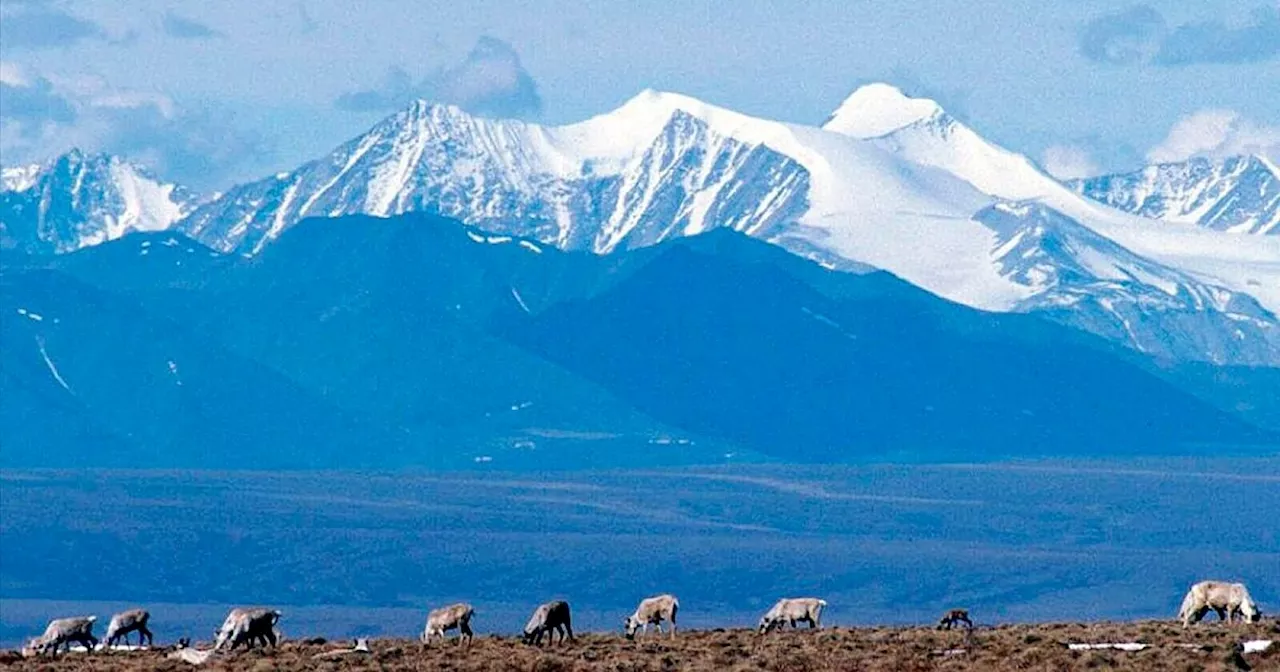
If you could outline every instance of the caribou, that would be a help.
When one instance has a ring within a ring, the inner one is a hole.
[[[963,622],[966,629],[970,629],[974,628],[967,609],[956,608],[949,610],[943,614],[938,623],[937,630],[950,630]]]
[[[57,619],[50,621],[42,635],[30,641],[20,652],[24,658],[48,653],[51,657],[56,657],[60,647],[66,645],[69,650],[71,641],[82,645],[91,653],[100,641],[91,633],[97,616],[83,616]]]
[[[1262,614],[1244,584],[1209,580],[1196,583],[1189,590],[1183,600],[1178,616],[1185,628],[1199,621],[1211,610],[1215,611],[1221,620],[1230,623],[1237,616],[1250,623],[1258,622]]]
[[[787,624],[794,630],[798,622],[806,622],[810,629],[820,628],[821,612],[827,605],[827,601],[817,598],[782,598],[759,620],[758,631],[762,635]]]
[[[263,608],[236,608],[231,610],[221,626],[215,633],[214,651],[220,650],[229,643],[231,651],[241,644],[251,649],[257,640],[265,647],[268,642],[273,649],[278,643],[278,638],[274,627],[282,616],[281,611]]]
[[[555,633],[560,633],[560,643],[567,641],[572,643],[574,639],[571,623],[571,617],[569,604],[561,599],[542,604],[536,609],[523,630],[523,640],[525,644],[540,645],[544,634],[548,637],[548,644],[554,644]]]
[[[659,633],[662,634],[661,622],[666,621],[670,623],[670,636],[674,637],[676,633],[676,616],[680,606],[676,597],[669,594],[665,594],[647,598],[641,601],[632,615],[626,618],[624,626],[627,639],[633,639],[638,631],[642,630],[647,634],[649,625],[653,624]]]
[[[137,632],[139,636],[139,646],[143,646],[144,640],[147,646],[151,646],[153,642],[153,635],[147,626],[150,616],[149,612],[143,609],[133,609],[113,615],[107,629],[104,646],[107,650],[113,647],[119,639],[123,637],[126,647],[129,643],[128,635],[133,632]]]
[[[429,612],[420,640],[424,648],[428,646],[432,637],[438,636],[442,641],[446,639],[445,633],[450,630],[457,629],[460,633],[458,640],[460,646],[465,642],[469,645],[473,637],[473,632],[469,624],[474,614],[474,610],[471,605],[464,603],[459,603],[433,610]]]

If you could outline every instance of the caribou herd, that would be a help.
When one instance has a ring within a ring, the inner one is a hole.
[[[130,633],[138,633],[138,647],[151,647],[154,638],[148,626],[151,614],[143,609],[132,609],[112,616],[103,642],[93,635],[96,615],[53,619],[40,636],[30,640],[21,652],[24,657],[41,655],[56,656],[64,646],[69,651],[74,643],[91,653],[97,649],[112,651],[122,639],[128,649]],[[283,614],[277,609],[259,608],[233,608],[213,635],[213,647],[202,650],[192,648],[190,639],[181,638],[169,657],[199,665],[217,652],[259,646],[276,648],[282,636],[276,628]],[[1202,581],[1190,587],[1177,614],[1184,628],[1192,626],[1213,610],[1227,625],[1238,621],[1256,624],[1262,613],[1242,582]],[[522,641],[531,646],[554,645],[557,633],[561,645],[574,643],[570,607],[567,601],[555,600],[537,606],[523,630]],[[816,597],[779,599],[761,618],[756,631],[762,636],[785,626],[795,629],[800,623],[811,629],[821,628],[821,616],[828,602]],[[652,624],[660,636],[666,623],[668,637],[676,637],[676,618],[681,606],[675,595],[663,594],[643,599],[624,621],[623,633],[629,640],[647,631]],[[446,641],[448,632],[456,630],[458,645],[470,645],[474,634],[470,624],[476,612],[469,603],[456,603],[430,611],[419,639],[425,649],[434,640]],[[971,630],[974,626],[966,609],[951,609],[944,614],[937,627],[948,630],[960,624]],[[352,649],[332,653],[369,653],[367,641],[362,640]]]

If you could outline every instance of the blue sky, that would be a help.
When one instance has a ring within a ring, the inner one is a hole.
[[[803,123],[821,123],[850,91],[868,81],[890,81],[912,94],[931,96],[984,135],[1067,175],[1130,168],[1151,159],[1172,160],[1197,153],[1276,152],[1280,141],[1280,3],[1275,0],[1122,3],[1087,0],[1030,2],[980,1],[707,2],[631,3],[584,0],[421,2],[322,0],[5,0],[0,15],[0,144],[5,165],[46,158],[71,146],[122,153],[200,189],[212,189],[286,168],[324,153],[414,97],[454,103],[478,113],[562,124],[609,110],[644,88],[677,91],[750,114]]]

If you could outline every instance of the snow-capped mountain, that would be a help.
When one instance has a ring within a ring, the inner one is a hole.
[[[11,167],[0,169],[0,191],[23,191],[34,185],[44,167],[41,163],[35,163],[27,165]]]
[[[1204,283],[1193,276],[1141,256],[1038,201],[1000,202],[981,211],[975,217],[991,227],[998,239],[994,257],[1007,276],[1038,291],[1018,306],[1018,311],[1042,313],[1062,322],[1128,345],[1144,353],[1174,360],[1207,358],[1211,360],[1264,365],[1275,362],[1275,354],[1280,351],[1280,332],[1274,316],[1249,295]]]
[[[117,157],[103,154],[89,155],[73,150],[47,163],[4,169],[0,197],[0,248],[36,253],[63,253],[115,239],[133,231],[150,231],[167,229],[191,210],[196,199],[184,188],[158,180],[143,169]]]
[[[1156,356],[1257,364],[1280,362],[1280,328],[1273,308],[1262,306],[1249,290],[1258,289],[1246,278],[1195,273],[1200,259],[1182,257],[1185,266],[1158,258],[1163,254],[1176,259],[1203,249],[1202,241],[1179,240],[1175,231],[1164,237],[1144,237],[1144,227],[1116,212],[1101,208],[1048,175],[1026,157],[990,143],[930,100],[911,98],[887,84],[872,84],[855,91],[823,125],[828,130],[868,141],[915,164],[940,170],[999,200],[973,216],[997,233],[991,256],[1003,275],[1029,291],[1013,310],[1043,313]],[[1267,264],[1241,260],[1238,268],[1268,273]],[[1261,250],[1263,258],[1280,259],[1280,248]]]
[[[1280,168],[1261,156],[1240,156],[1223,159],[1193,158],[1184,162],[1153,165],[1134,172],[1101,176],[1069,182],[1069,186],[1083,195],[1113,207],[1145,217],[1173,222],[1194,224],[1213,230],[1235,233],[1280,235]]]
[[[431,210],[478,225],[536,239],[568,249],[584,249],[600,253],[652,244],[666,237],[723,226],[764,228],[796,217],[804,211],[808,179],[800,165],[775,151],[713,132],[705,122],[673,107],[663,117],[650,120],[640,132],[648,143],[609,144],[627,136],[629,119],[602,119],[563,129],[549,129],[523,123],[475,118],[454,107],[418,102],[322,159],[288,173],[237,188],[194,212],[181,226],[186,233],[218,249],[256,252],[301,218],[362,213],[384,216],[415,210]],[[623,110],[618,116],[642,116],[647,110]],[[633,108],[662,103],[633,102]]]
[[[646,91],[612,112],[573,125],[556,127],[474,118],[453,107],[417,103],[321,159],[291,172],[239,187],[196,210],[180,227],[186,234],[219,249],[253,253],[303,217],[361,213],[385,216],[415,209],[438,212],[490,230],[529,237],[560,247],[605,253],[722,227],[743,231],[835,266],[884,268],[945,297],[983,307],[1008,308],[1024,296],[1023,290],[1000,276],[989,260],[990,232],[968,216],[991,200],[959,180],[920,168],[872,144],[816,128],[752,118],[679,95]]]
[[[750,117],[676,94],[645,91],[615,110],[576,124],[556,127],[474,117],[454,107],[417,102],[324,157],[263,180],[239,186],[200,206],[175,225],[182,232],[216,249],[252,256],[304,218],[359,214],[386,216],[417,210],[438,213],[493,232],[518,236],[566,249],[605,254],[720,228],[739,230],[840,270],[880,268],[944,298],[989,311],[1041,312],[1158,356],[1215,362],[1280,364],[1280,235],[1243,239],[1193,225],[1150,220],[1093,201],[1047,175],[1026,157],[991,144],[930,100],[910,97],[890,85],[872,84],[854,91],[821,128]]]

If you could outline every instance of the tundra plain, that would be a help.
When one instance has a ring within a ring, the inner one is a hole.
[[[385,671],[434,670],[461,672],[667,672],[674,671],[773,672],[898,671],[902,672],[1125,669],[1146,672],[1280,670],[1280,642],[1259,653],[1238,653],[1235,646],[1243,637],[1280,639],[1280,626],[1273,622],[1229,628],[1212,623],[1189,631],[1165,621],[1012,625],[977,629],[970,635],[962,631],[943,632],[915,627],[830,628],[819,631],[783,631],[762,638],[745,629],[682,632],[675,640],[655,637],[629,641],[616,634],[582,636],[576,645],[537,648],[520,643],[516,637],[478,636],[470,648],[460,648],[452,642],[423,650],[416,640],[382,639],[371,641],[371,655],[348,654],[326,659],[315,656],[347,647],[349,643],[286,643],[278,650],[243,651],[213,658],[199,667],[168,659],[162,651],[64,656],[55,662],[18,659],[11,654],[0,659],[0,669],[81,672],[170,672],[189,669],[210,671],[257,670]],[[1136,642],[1150,645],[1141,651],[1105,650],[1071,651],[1068,643]]]
[[[1280,532],[1273,515],[1280,507],[1280,459],[1011,462],[966,465],[730,466],[598,472],[444,472],[422,473],[131,471],[0,471],[0,646],[11,647],[40,632],[51,617],[95,613],[103,625],[111,614],[132,607],[147,607],[158,644],[207,639],[231,606],[258,605],[282,609],[280,628],[288,639],[414,638],[429,609],[460,600],[474,604],[476,640],[518,632],[538,603],[563,598],[572,604],[575,632],[618,632],[640,598],[668,591],[679,596],[681,629],[750,628],[780,596],[816,596],[828,600],[823,625],[867,627],[933,623],[949,607],[968,607],[979,626],[1008,623],[1124,621],[1173,618],[1189,584],[1204,577],[1245,581],[1266,615],[1280,611]]]

